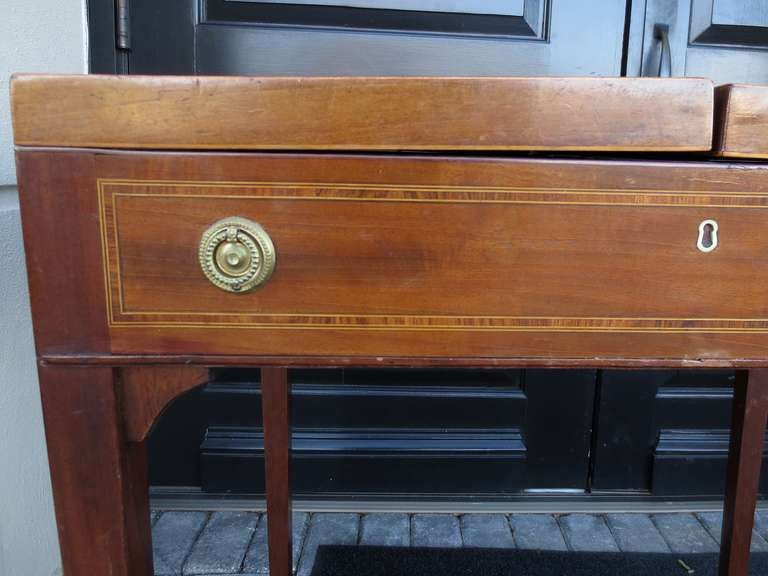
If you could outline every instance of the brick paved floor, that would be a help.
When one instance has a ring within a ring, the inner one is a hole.
[[[355,544],[454,547],[495,547],[587,551],[608,551],[689,553],[717,551],[722,520],[720,513],[602,514],[463,514],[402,514],[298,513],[294,513],[294,568],[299,576],[309,576],[318,545],[326,544]],[[266,515],[252,512],[212,512],[154,511],[152,517],[156,576],[267,575],[266,540]],[[768,551],[768,509],[757,512],[752,550]]]

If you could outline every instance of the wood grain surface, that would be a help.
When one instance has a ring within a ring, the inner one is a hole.
[[[126,367],[119,371],[118,387],[125,438],[131,442],[142,442],[147,438],[152,426],[163,411],[176,397],[208,381],[208,369],[196,366],[139,366]]]
[[[261,391],[264,437],[265,480],[267,503],[269,569],[270,576],[292,576],[292,540],[291,465],[291,396],[287,369],[283,367],[266,367],[261,369]]]
[[[705,79],[598,78],[334,78],[22,76],[12,79],[12,103],[15,139],[17,146],[44,146],[151,149],[392,150],[597,150],[620,151],[709,151],[712,144],[713,85]]]
[[[758,85],[733,84],[716,87],[715,153],[725,157],[740,158],[768,158],[768,86]]]
[[[64,574],[68,576],[100,575],[123,576],[149,576],[153,575],[146,447],[144,443],[128,442],[123,432],[121,408],[115,383],[115,371],[107,367],[47,367],[40,367],[39,376],[52,485]]]
[[[764,370],[738,371],[734,387],[734,398],[732,410],[732,424],[728,462],[719,572],[720,576],[746,576],[749,572],[750,545],[753,537],[753,527],[763,455],[764,436],[768,419],[768,371]]]
[[[90,154],[59,154],[51,152],[28,152],[17,156],[19,196],[36,347],[38,351],[67,352],[74,350],[109,351],[109,336],[104,314],[106,302],[103,284],[102,250],[99,242],[98,197],[92,193],[94,180],[94,156]]]
[[[748,358],[698,358],[694,356],[680,358],[600,356],[586,357],[533,357],[518,355],[500,356],[437,356],[433,357],[413,356],[302,356],[292,355],[270,356],[266,355],[210,354],[68,354],[64,355],[44,354],[39,357],[42,365],[118,366],[159,366],[181,364],[209,367],[261,367],[278,365],[293,368],[333,368],[356,367],[374,368],[388,367],[431,368],[554,368],[558,369],[577,368],[610,368],[632,370],[647,370],[673,368],[701,370],[743,368],[759,368],[768,366],[768,360],[760,357]]]
[[[55,152],[21,152],[25,173],[49,161],[91,168],[56,181],[69,203],[58,203],[43,169],[23,203],[55,218],[58,227],[81,223],[69,237],[57,237],[56,252],[31,230],[55,225],[25,208],[25,229],[29,234],[33,296],[46,310],[52,285],[66,294],[77,281],[85,295],[67,296],[71,305],[36,320],[40,353],[47,357],[98,354],[284,358],[289,363],[323,362],[325,357],[370,363],[370,358],[455,359],[513,362],[619,362],[622,366],[753,365],[768,357],[768,247],[762,233],[768,217],[768,167],[754,165],[736,170],[724,163],[610,161],[275,154],[198,154]],[[261,222],[275,241],[279,261],[272,279],[260,290],[242,295],[223,292],[208,282],[196,262],[199,238],[211,222],[235,214]],[[707,255],[696,250],[699,223],[712,217],[720,223],[720,246]]]

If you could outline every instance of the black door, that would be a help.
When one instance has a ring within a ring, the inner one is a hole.
[[[103,2],[91,1],[89,21],[93,71],[104,72],[122,68],[133,73],[162,73],[306,75],[620,75],[626,6],[624,0],[602,0],[594,2],[572,0],[339,0],[335,2],[266,0],[114,0],[130,18],[130,32],[123,34],[115,30],[116,17]],[[115,38],[128,49],[115,51]]]
[[[407,494],[517,496],[541,491],[606,492],[684,496],[717,493],[727,441],[731,373],[717,373],[705,376],[675,372],[460,370],[320,370],[293,372],[296,490],[320,496]],[[768,52],[763,51],[768,14],[757,0],[648,0],[583,2],[579,0],[339,0],[331,3],[306,0],[173,0],[116,0],[117,11],[95,1],[90,11],[92,70],[101,72],[295,75],[653,75],[669,71],[676,75],[710,75],[721,81],[768,81]],[[165,414],[151,436],[152,485],[162,487],[198,486],[211,493],[263,491],[258,371],[243,370],[213,370],[211,383],[179,400]]]
[[[764,0],[632,0],[627,71],[632,76],[652,76],[658,74],[658,61],[663,44],[663,26],[668,28],[668,61],[672,76],[709,77],[719,84],[741,82],[768,84],[768,3]]]

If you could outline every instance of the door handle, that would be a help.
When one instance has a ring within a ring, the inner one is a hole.
[[[671,50],[669,40],[669,26],[666,24],[657,24],[654,25],[654,39],[661,41],[661,49],[658,66],[657,75],[659,77],[669,77],[672,75]]]

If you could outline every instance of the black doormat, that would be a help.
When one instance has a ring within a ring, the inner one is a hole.
[[[321,546],[318,550],[311,576],[717,576],[718,554],[679,555],[671,554],[587,553],[464,548],[451,549],[350,546]],[[768,576],[768,553],[752,554],[750,576]]]

